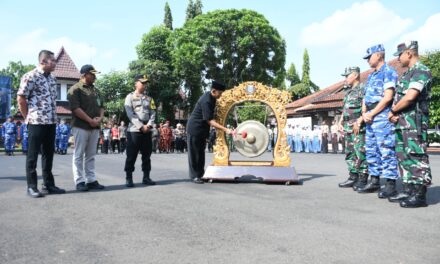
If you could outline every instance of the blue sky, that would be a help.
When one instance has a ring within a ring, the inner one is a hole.
[[[361,58],[368,47],[382,42],[388,52],[387,59],[391,59],[391,53],[399,42],[409,39],[418,39],[421,51],[440,49],[440,35],[437,28],[440,24],[440,4],[438,0],[414,1],[391,0],[385,1],[351,1],[347,0],[329,1],[321,0],[295,1],[273,0],[269,1],[233,0],[203,0],[203,13],[218,9],[252,9],[264,15],[287,42],[286,68],[293,62],[301,75],[303,49],[308,48],[311,61],[311,79],[323,89],[341,79],[340,73],[347,65],[358,65],[363,70],[367,70],[369,65]],[[0,68],[4,68],[9,61],[21,61],[27,64],[37,64],[37,52],[42,49],[50,49],[57,53],[62,44],[76,64],[78,68],[87,63],[92,63],[98,69],[105,73],[114,70],[126,70],[129,62],[136,59],[135,46],[139,43],[142,36],[153,26],[161,24],[163,20],[165,0],[143,1],[82,1],[64,1],[46,0],[34,1],[0,0],[0,26]],[[184,23],[187,0],[168,0],[172,11],[174,28],[181,27]]]

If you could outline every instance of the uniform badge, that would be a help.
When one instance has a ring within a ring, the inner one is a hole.
[[[156,108],[155,104],[153,99],[151,99],[150,104],[150,108],[153,110],[157,109]]]

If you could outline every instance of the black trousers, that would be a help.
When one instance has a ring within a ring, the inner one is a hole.
[[[338,151],[338,137],[336,133],[333,133],[332,136],[332,149],[333,153],[337,153]]]
[[[129,173],[135,171],[135,163],[139,152],[141,152],[142,158],[142,170],[144,174],[149,176],[151,169],[151,161],[150,159],[152,151],[152,137],[151,132],[146,133],[136,132],[127,132],[127,147],[126,151],[127,155],[124,171]]]
[[[121,153],[125,151],[126,147],[126,140],[128,140],[124,137],[125,138],[120,138],[120,149]]]
[[[193,136],[188,134],[187,139],[188,152],[189,172],[189,176],[191,179],[203,177],[204,174],[205,158],[206,138],[202,136]]]
[[[42,157],[41,161],[42,167],[42,175],[45,186],[55,186],[54,178],[52,172],[53,161],[54,153],[54,148],[56,131],[56,127],[55,123],[50,125],[28,125],[28,150],[26,160],[26,168],[27,184],[29,188],[37,188],[37,172],[36,170],[39,152],[41,151]]]
[[[326,133],[322,134],[322,139],[321,143],[322,141],[321,147],[322,145],[321,149],[321,153],[328,153],[328,135],[329,134]]]

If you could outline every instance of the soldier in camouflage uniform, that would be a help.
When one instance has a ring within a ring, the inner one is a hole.
[[[390,66],[385,63],[385,50],[382,44],[378,44],[367,49],[367,53],[364,57],[370,66],[374,70],[368,77],[365,87],[365,93],[362,110],[364,122],[366,122],[366,156],[368,164],[368,170],[372,180],[364,187],[358,190],[359,193],[371,193],[380,190],[380,182],[379,177],[386,179],[386,188],[378,193],[378,198],[386,198],[394,194],[395,188],[395,182],[398,177],[397,166],[397,159],[395,153],[395,138],[394,125],[387,118],[390,110],[398,77],[397,72]]]
[[[432,78],[430,70],[419,61],[417,41],[409,41],[398,45],[395,55],[403,67],[408,67],[408,69],[401,77],[398,84],[394,100],[394,104],[389,115],[389,120],[396,124],[396,151],[399,165],[399,169],[403,182],[404,187],[403,192],[388,198],[392,202],[400,202],[400,207],[422,207],[427,206],[426,197],[427,186],[431,184],[431,172],[427,150],[427,134],[429,119],[429,113],[428,109],[431,90]]]
[[[345,159],[348,166],[349,173],[349,177],[346,181],[339,184],[340,188],[352,187],[356,190],[365,186],[368,178],[368,165],[366,161],[365,150],[365,126],[363,125],[362,112],[362,103],[364,88],[360,83],[360,71],[359,67],[348,67],[342,75],[346,77],[346,80],[344,85],[345,93],[343,112],[340,123],[341,127],[343,119],[343,128],[345,135],[346,153],[346,157]]]

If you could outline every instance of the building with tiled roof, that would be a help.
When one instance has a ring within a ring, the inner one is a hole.
[[[57,98],[56,109],[58,117],[60,118],[71,119],[71,113],[67,99],[67,91],[71,86],[79,81],[81,76],[79,71],[75,64],[66,51],[62,46],[60,50],[55,57],[56,61],[56,65],[55,69],[52,74],[56,77],[57,81]]]
[[[327,124],[331,124],[334,119],[338,119],[342,112],[343,102],[345,94],[344,89],[343,91],[344,80],[340,81],[301,99],[296,100],[286,106],[287,115],[289,119],[294,118],[298,118],[311,117],[312,125],[319,125],[325,120]],[[398,72],[399,76],[407,69],[401,67],[396,58],[388,62],[388,65],[392,66]],[[361,73],[361,83],[365,83],[369,74],[374,70],[370,69]]]

